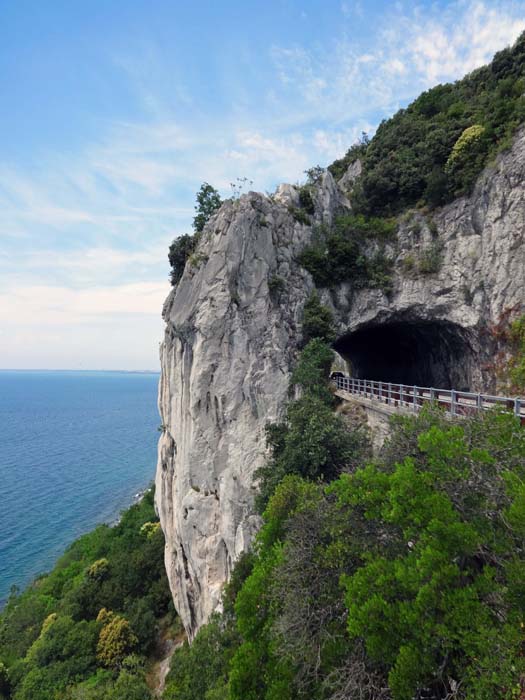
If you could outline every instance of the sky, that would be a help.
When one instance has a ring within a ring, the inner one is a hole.
[[[525,1],[495,0],[396,2],[389,0],[201,0],[197,3],[177,0],[0,0],[0,368],[158,370],[158,346],[163,334],[162,304],[169,291],[167,251],[172,239],[191,230],[195,194],[204,180],[216,187],[224,198],[233,195],[230,183],[247,177],[256,191],[273,191],[279,182],[301,182],[306,168],[340,158],[363,130],[371,135],[379,123],[431,86],[456,79],[491,59],[494,53],[512,43],[525,27]]]

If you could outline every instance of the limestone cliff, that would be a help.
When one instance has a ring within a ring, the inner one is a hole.
[[[357,167],[338,184],[326,172],[315,192],[312,226],[297,220],[298,189],[284,184],[273,197],[252,193],[225,203],[210,222],[177,287],[169,294],[163,313],[167,328],[161,350],[159,408],[164,429],[159,443],[155,498],[166,539],[166,565],[176,607],[191,637],[219,605],[222,588],[238,555],[248,547],[259,524],[252,506],[254,487],[251,476],[265,458],[264,425],[281,414],[288,396],[290,374],[300,339],[302,308],[314,285],[311,277],[297,262],[298,254],[310,240],[315,223],[330,224],[335,216],[351,206],[344,192]],[[489,387],[494,379],[487,364],[492,348],[485,330],[508,308],[525,303],[525,132],[519,133],[510,151],[482,174],[471,197],[458,200],[428,217],[417,211],[401,220],[396,241],[389,243],[388,252],[396,261],[392,292],[387,295],[378,289],[353,290],[349,283],[322,293],[323,302],[333,308],[339,331],[336,349],[352,363],[357,374],[413,371],[413,381],[479,389]],[[435,268],[419,264],[431,254],[440,259]]]

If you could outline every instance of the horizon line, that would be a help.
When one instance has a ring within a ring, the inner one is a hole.
[[[116,372],[142,374],[160,374],[160,369],[152,370],[154,369],[115,369],[83,368],[10,368],[6,367],[4,368],[0,367],[0,372]]]

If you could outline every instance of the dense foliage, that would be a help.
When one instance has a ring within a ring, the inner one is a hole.
[[[23,594],[14,591],[0,617],[0,697],[16,700],[103,700],[149,700],[151,695],[145,680],[146,658],[153,652],[160,623],[170,624],[174,613],[163,561],[164,541],[153,506],[153,493],[150,489],[141,502],[124,512],[119,523],[113,527],[102,525],[73,543],[50,573],[39,577]]]
[[[385,244],[393,239],[396,228],[395,220],[376,217],[366,217],[362,215],[346,214],[336,218],[334,224],[330,229],[320,228],[314,232],[312,243],[303,250],[299,257],[300,264],[311,273],[318,287],[332,287],[344,282],[349,282],[355,290],[363,287],[382,288],[387,294],[391,289],[391,273],[393,262],[385,252]]]
[[[389,439],[378,456],[372,460],[366,433],[334,411],[335,400],[326,382],[333,355],[325,341],[331,330],[329,317],[315,294],[310,300],[306,320],[313,312],[312,337],[302,351],[291,380],[300,397],[290,402],[284,422],[266,427],[271,457],[257,475],[259,488],[258,503],[264,522],[252,552],[238,562],[224,597],[224,611],[200,631],[192,646],[185,645],[174,656],[165,697],[174,700],[512,700],[525,694],[525,583],[522,575],[525,565],[525,431],[510,413],[484,413],[454,422],[433,406],[412,417],[395,417]],[[513,332],[521,338],[521,326],[515,323]]]
[[[321,304],[319,297],[315,289],[309,297],[305,304],[304,308],[302,329],[303,333],[303,343],[307,343],[314,338],[318,338],[327,343],[333,342],[336,338],[333,326],[334,322],[332,313],[330,309]]]
[[[173,240],[169,248],[168,259],[171,267],[170,276],[170,283],[174,286],[178,283],[182,276],[187,261],[194,251],[196,243],[196,239],[194,235],[185,234]]]
[[[197,203],[195,207],[196,214],[193,220],[194,234],[184,234],[173,240],[169,248],[168,258],[171,269],[170,274],[170,282],[174,286],[178,283],[182,276],[186,263],[194,253],[205,225],[214,213],[220,208],[222,201],[217,190],[206,182],[204,182],[196,195]]]
[[[390,440],[377,460],[336,477],[328,486],[296,473],[284,475],[269,500],[254,554],[235,591],[233,611],[217,618],[198,635],[193,649],[183,649],[174,663],[184,668],[185,694],[170,691],[168,698],[241,700],[350,699],[384,700],[441,699],[487,700],[521,698],[525,687],[524,627],[525,603],[525,432],[511,414],[484,414],[454,423],[434,408],[416,417],[398,418]],[[198,658],[219,668],[216,677],[203,680]],[[199,693],[190,689],[202,682]]]
[[[194,232],[199,233],[203,231],[205,225],[214,213],[220,208],[222,201],[217,190],[206,182],[202,184],[200,189],[196,196],[197,202],[195,207],[196,215],[193,221]]]
[[[512,134],[525,118],[525,33],[512,47],[497,53],[490,64],[475,71],[453,84],[439,85],[422,94],[410,105],[382,123],[369,143],[365,140],[350,149],[345,157],[329,167],[336,177],[340,177],[351,162],[358,158],[362,161],[363,172],[352,192],[352,201],[355,210],[368,215],[389,214],[398,212],[421,201],[435,206],[470,191],[481,170],[498,151],[508,146]]]

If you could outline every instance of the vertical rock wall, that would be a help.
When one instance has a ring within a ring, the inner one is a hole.
[[[248,547],[260,523],[253,510],[253,473],[265,458],[264,424],[281,416],[288,397],[290,372],[296,356],[303,305],[314,284],[295,259],[311,236],[313,228],[296,220],[293,209],[299,206],[297,189],[283,185],[273,198],[253,193],[225,203],[205,228],[203,238],[176,288],[170,293],[163,311],[167,331],[162,345],[159,403],[163,432],[159,442],[156,484],[156,501],[166,539],[166,565],[176,607],[191,638],[220,604],[221,590],[238,555]],[[482,175],[472,196],[450,204],[436,215],[437,232],[428,217],[416,212],[417,228],[406,219],[387,252],[396,259],[393,293],[387,297],[379,290],[353,290],[349,284],[322,293],[322,300],[333,308],[340,335],[391,322],[446,321],[458,327],[471,350],[468,359],[479,389],[491,379],[481,372],[487,346],[482,331],[509,307],[525,303],[525,134],[518,135],[513,149]],[[327,172],[316,193],[314,223],[330,224],[336,212],[348,209],[349,202]],[[438,271],[422,274],[410,269],[405,258],[417,255],[439,242],[441,262]]]

